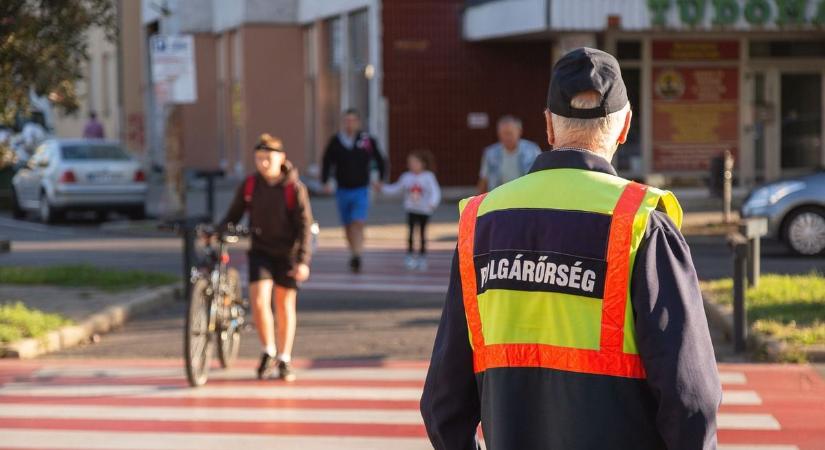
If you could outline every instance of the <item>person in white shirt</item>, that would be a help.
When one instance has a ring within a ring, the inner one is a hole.
[[[434,172],[434,159],[432,153],[427,150],[418,150],[411,153],[407,159],[408,171],[404,172],[396,183],[384,185],[376,182],[376,189],[385,195],[393,196],[403,192],[404,196],[404,208],[407,212],[408,222],[408,253],[404,263],[409,270],[426,270],[427,266],[426,257],[426,229],[429,219],[439,204],[441,199],[440,188]],[[419,256],[414,255],[414,239],[416,228],[418,228],[420,239]]]

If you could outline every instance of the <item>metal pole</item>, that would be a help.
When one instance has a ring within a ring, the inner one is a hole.
[[[740,241],[733,244],[734,246],[734,265],[733,288],[733,310],[734,352],[739,353],[744,352],[746,348],[747,330],[747,325],[745,303],[745,291],[746,283],[748,244]]]
[[[209,222],[214,221],[215,193],[215,185],[214,187],[215,175],[211,174],[206,177],[207,181],[207,214],[209,218]]]
[[[191,276],[190,272],[192,265],[194,250],[194,229],[188,224],[183,225],[183,234],[182,232],[183,240],[183,273],[184,295],[184,299],[188,302],[191,297]]]
[[[758,287],[761,269],[760,264],[761,251],[760,253],[761,241],[759,237],[753,237],[748,240],[748,269],[747,273],[748,279],[748,286],[753,288]]]
[[[724,154],[724,165],[723,188],[723,205],[724,223],[731,223],[732,219],[731,214],[732,192],[733,169],[734,161],[730,151],[726,150]]]

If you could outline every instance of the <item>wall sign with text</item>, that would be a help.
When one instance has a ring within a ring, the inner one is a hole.
[[[709,23],[713,26],[732,26],[743,21],[748,25],[754,27],[774,26],[783,27],[796,27],[808,25],[825,26],[825,0],[646,0],[651,19],[651,25],[661,27],[687,26],[694,27]],[[673,20],[673,10],[677,21]]]
[[[712,158],[728,149],[736,158],[738,147],[738,127],[739,69],[735,66],[706,67],[674,66],[667,65],[670,59],[662,58],[652,70],[653,112],[652,142],[653,146],[653,170],[665,172],[706,170]],[[677,42],[658,42],[654,44],[666,48],[676,48],[685,55],[693,55],[697,52],[709,52],[722,55],[726,52],[724,42],[719,42],[716,50],[709,48],[706,43],[695,43],[699,50],[693,51]]]

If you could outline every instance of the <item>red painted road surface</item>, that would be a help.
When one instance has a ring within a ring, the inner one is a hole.
[[[426,368],[426,362],[299,362],[299,380],[291,385],[276,381],[259,381],[252,378],[254,361],[244,361],[236,368],[214,374],[207,386],[197,389],[187,388],[178,360],[42,360],[34,361],[0,361],[0,449],[200,449],[329,449],[430,449],[418,412],[418,401]],[[809,366],[724,364],[720,367],[725,395],[719,418],[719,441],[721,450],[825,450],[825,381]]]

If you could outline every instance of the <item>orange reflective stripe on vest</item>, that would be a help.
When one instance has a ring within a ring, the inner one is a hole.
[[[536,343],[516,343],[485,345],[482,322],[479,311],[474,253],[475,231],[479,207],[485,196],[481,195],[470,199],[461,215],[459,226],[458,248],[464,307],[474,355],[474,372],[479,373],[491,368],[506,367],[537,367],[585,373],[634,378],[645,378],[645,371],[638,354],[623,353],[625,315],[628,298],[630,275],[630,255],[633,233],[633,224],[646,192],[646,186],[631,181],[625,188],[615,206],[611,222],[607,253],[607,274],[602,306],[600,345],[599,350],[565,347]]]

